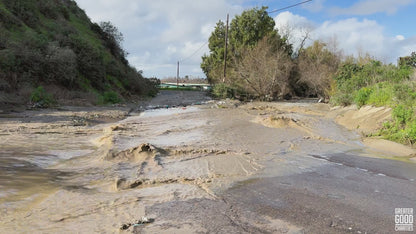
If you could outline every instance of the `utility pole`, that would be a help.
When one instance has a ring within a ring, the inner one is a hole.
[[[179,60],[177,63],[177,80],[176,78],[177,82],[177,90],[179,87]]]
[[[229,21],[229,14],[227,14],[226,26],[225,39],[225,43],[224,60],[224,64],[223,79],[223,83],[225,82],[226,76],[227,59],[228,42],[228,37]]]

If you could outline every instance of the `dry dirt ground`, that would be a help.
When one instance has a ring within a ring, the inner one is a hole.
[[[411,148],[383,140],[363,138],[365,134],[375,130],[387,119],[391,110],[366,107],[360,110],[352,108],[332,108],[325,104],[303,103],[242,103],[230,100],[212,101],[201,92],[162,92],[159,96],[148,102],[132,106],[106,107],[63,107],[59,109],[37,110],[0,114],[0,227],[1,233],[196,233],[392,233],[394,229],[394,207],[416,207],[416,167],[414,161],[415,151]]]

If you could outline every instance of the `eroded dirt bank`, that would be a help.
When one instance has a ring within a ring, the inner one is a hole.
[[[192,93],[188,100],[186,92],[169,92],[161,95],[148,105],[162,108],[139,112],[140,107],[85,111],[70,109],[18,113],[14,116],[4,116],[0,121],[0,157],[2,169],[0,173],[0,227],[5,232],[24,233],[36,231],[47,233],[63,232],[102,233],[342,233],[388,233],[394,229],[394,207],[412,207],[416,203],[415,192],[416,166],[409,160],[398,161],[383,159],[391,154],[379,147],[369,147],[364,144],[360,132],[351,131],[337,124],[335,119],[345,114],[324,104],[300,103],[255,103],[243,104],[231,101],[211,101],[202,105],[171,107],[180,104],[201,104],[208,99],[199,93]],[[408,156],[414,152],[407,148],[402,150],[394,150],[396,156]]]

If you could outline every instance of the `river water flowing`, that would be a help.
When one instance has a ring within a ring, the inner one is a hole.
[[[408,157],[397,160],[386,159],[386,153],[375,151],[364,144],[360,135],[337,124],[329,114],[329,105],[309,103],[241,103],[234,101],[211,101],[201,105],[179,105],[172,100],[182,100],[187,93],[161,93],[150,106],[159,107],[143,111],[128,108],[74,109],[28,111],[1,117],[0,122],[0,226],[5,233],[41,232],[46,233],[100,232],[107,233],[131,232],[136,233],[315,233],[329,232],[334,233],[387,233],[394,228],[394,207],[410,207],[416,204],[415,192],[416,166]],[[193,92],[188,104],[205,102],[207,97]],[[151,220],[145,223],[136,220]]]

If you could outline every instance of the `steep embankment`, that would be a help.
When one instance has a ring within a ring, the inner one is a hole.
[[[409,146],[383,139],[380,136],[376,137],[371,137],[371,135],[377,134],[383,127],[385,123],[392,120],[392,108],[386,107],[381,107],[365,106],[358,108],[354,105],[347,107],[333,107],[327,116],[332,118],[339,124],[347,128],[347,129],[355,131],[363,135],[363,143],[368,146],[370,151],[375,152],[379,155],[382,155],[390,157],[404,157],[415,158],[416,150]]]
[[[155,91],[154,87],[148,79],[144,79],[140,72],[130,66],[125,58],[126,52],[121,48],[120,43],[122,39],[121,33],[109,22],[99,25],[91,21],[82,9],[80,9],[74,0],[44,0],[40,1],[32,0],[0,0],[0,104],[28,103],[36,87],[42,86],[59,101],[77,99],[95,102],[117,102],[122,98],[134,94],[147,95]]]

